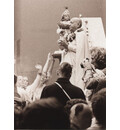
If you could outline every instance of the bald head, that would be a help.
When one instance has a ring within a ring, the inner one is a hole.
[[[75,17],[71,19],[70,22],[71,23],[70,25],[70,29],[73,33],[75,31],[82,26],[82,20],[80,18],[76,17]]]

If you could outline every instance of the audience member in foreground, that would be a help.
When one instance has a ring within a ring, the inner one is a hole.
[[[91,125],[92,117],[92,112],[88,105],[86,101],[81,99],[72,99],[68,101],[67,102],[64,108],[66,113],[68,114],[70,121],[70,127],[73,129],[82,129],[82,130],[87,128]]]
[[[92,120],[95,122],[92,122],[92,124],[90,128],[87,129],[90,130],[104,130],[106,127],[106,88],[104,88],[99,91],[93,96],[91,102],[92,100],[92,109],[95,119],[96,120]]]
[[[68,129],[69,127],[69,121],[68,117],[64,111],[63,106],[54,98],[48,98],[46,99],[42,99],[34,102],[30,104],[23,110],[22,117],[23,118],[21,124],[21,128],[24,129]]]
[[[79,88],[71,84],[69,80],[71,76],[72,70],[72,68],[70,64],[65,62],[63,63],[59,66],[59,68],[57,72],[58,77],[57,81],[53,84],[45,87],[43,90],[41,97],[42,98],[52,97],[56,97],[64,106],[68,100],[75,98],[80,98],[85,100],[85,96],[82,90]]]
[[[73,105],[80,103],[83,103],[87,105],[87,102],[85,100],[81,99],[72,99],[67,101],[65,106],[64,107],[65,111],[69,116],[70,114],[70,109],[71,109]]]
[[[88,105],[83,103],[78,103],[74,105],[73,105],[70,112],[70,127],[75,130],[84,130],[88,128],[89,127],[90,127],[92,120],[92,112]]]

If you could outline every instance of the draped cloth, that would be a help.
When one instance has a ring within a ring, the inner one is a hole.
[[[60,62],[67,62],[73,66],[72,73],[70,80],[72,84],[76,86],[81,88],[84,92],[84,86],[85,86],[83,81],[82,80],[83,74],[84,74],[83,70],[80,65],[84,58],[90,58],[89,48],[88,41],[87,37],[84,31],[82,30],[80,31],[76,30],[75,32],[76,36],[75,40],[74,40],[71,42],[70,42],[68,47],[69,51],[67,52],[68,53],[62,56],[62,61]]]

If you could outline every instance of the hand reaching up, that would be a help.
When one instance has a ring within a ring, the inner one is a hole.
[[[40,65],[39,63],[35,65],[35,68],[38,69],[38,73],[41,74],[42,74],[42,65]]]
[[[58,42],[59,46],[63,47],[64,49],[68,49],[68,42],[67,44],[66,40],[60,40],[59,38]]]

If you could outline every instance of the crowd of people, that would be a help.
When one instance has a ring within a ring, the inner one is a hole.
[[[59,23],[59,27],[58,31],[60,35],[58,42],[60,49],[57,53],[51,54],[49,52],[44,68],[39,63],[34,67],[38,70],[37,75],[33,83],[30,86],[27,77],[19,76],[14,75],[14,125],[15,129],[58,129],[91,130],[101,130],[106,129],[106,52],[105,48],[93,47],[89,48],[89,44],[87,42],[87,36],[85,32],[84,28],[82,28],[82,22],[80,18],[74,18],[70,19],[67,7],[65,11],[62,15],[61,22]],[[59,58],[60,62],[59,66],[57,70],[57,81],[50,85],[48,81],[51,79],[55,60],[57,58]]]

